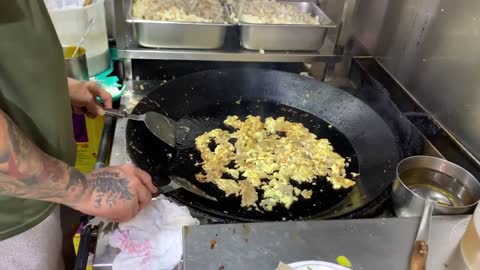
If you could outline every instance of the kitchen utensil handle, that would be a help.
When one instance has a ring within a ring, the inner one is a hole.
[[[88,262],[89,250],[91,234],[92,229],[90,225],[87,225],[87,226],[83,228],[80,238],[80,242],[77,255],[75,259],[74,266],[74,270],[85,270],[87,266]]]
[[[169,176],[173,183],[174,181],[176,185],[184,189],[201,197],[214,201],[218,201],[217,199],[211,196],[210,196],[202,190],[197,187],[189,182],[185,179],[180,177],[174,176]]]
[[[416,240],[422,240],[428,242],[430,231],[430,226],[433,213],[433,211],[435,204],[431,199],[427,198],[425,201],[424,207],[423,211],[422,216],[418,230]]]
[[[170,183],[169,184],[164,186],[158,187],[158,189],[161,195],[162,194],[167,193],[178,189],[181,188],[175,181],[170,181]]]
[[[97,169],[101,168],[106,167],[107,159],[108,155],[110,154],[111,148],[110,149],[112,138],[113,140],[114,124],[115,120],[111,117],[105,117],[103,130],[102,133],[99,145],[98,151],[97,158],[94,168]]]
[[[416,240],[413,246],[410,262],[410,270],[425,270],[426,268],[427,259],[428,251],[428,244],[426,241],[420,240]]]
[[[116,109],[104,109],[105,115],[106,116],[110,116],[116,118],[124,118],[128,117],[128,115],[125,111]]]
[[[197,195],[216,202],[218,201],[217,199],[209,195],[195,186],[190,183],[186,180],[182,178],[175,176],[169,176],[170,180],[171,180],[169,184],[165,186],[158,187],[160,194],[168,193],[169,192],[182,188],[188,191]]]
[[[130,120],[140,121],[144,121],[145,120],[144,115],[130,114],[122,110],[112,109],[104,109],[105,115],[108,116],[121,119],[122,118],[126,118]]]
[[[427,261],[428,253],[428,242],[430,230],[430,225],[435,204],[430,198],[426,198],[425,202],[422,216],[418,230],[416,240],[414,243],[410,260],[410,270],[425,270]]]
[[[164,186],[158,187],[159,191],[163,194],[163,193],[167,193],[178,189],[181,188],[183,188],[187,190],[190,190],[188,185],[185,180],[176,176],[169,176],[170,180],[171,180],[169,184]]]

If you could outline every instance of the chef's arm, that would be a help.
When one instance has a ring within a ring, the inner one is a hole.
[[[84,174],[73,168],[61,161],[49,156],[38,148],[27,138],[22,133],[11,120],[7,115],[0,111],[0,194],[4,195],[69,204],[75,204],[81,197],[82,193],[87,187],[86,178]]]
[[[48,201],[67,205],[87,214],[101,216],[121,221],[130,219],[151,200],[151,193],[157,192],[149,175],[132,165],[125,165],[100,169],[86,175],[65,163],[46,154],[37,147],[24,135],[7,115],[0,110],[0,195]]]

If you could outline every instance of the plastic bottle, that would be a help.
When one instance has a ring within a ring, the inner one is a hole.
[[[75,164],[75,168],[79,170],[84,173],[88,173],[92,171],[96,162],[100,140],[103,129],[104,120],[104,116],[99,116],[93,119],[87,117],[83,115],[77,115],[73,114],[74,130],[75,134],[77,155]]]
[[[463,258],[465,263],[470,270],[476,270],[480,269],[480,207],[477,205],[476,209],[464,235],[461,241],[461,249]]]

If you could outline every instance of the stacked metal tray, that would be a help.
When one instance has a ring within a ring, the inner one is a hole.
[[[328,29],[336,27],[323,11],[313,2],[281,2],[283,3],[297,6],[305,13],[311,14],[315,17],[323,19],[329,23],[316,25],[308,24],[253,24],[239,21],[240,31],[240,40],[242,48],[253,50],[317,50],[321,48],[325,39],[326,35]]]
[[[138,19],[132,17],[132,8],[130,7],[129,16],[127,20],[133,27],[134,36],[140,46],[155,48],[193,49],[217,49],[222,47],[224,43],[226,30],[234,24],[227,23],[207,23],[185,22],[161,21]],[[229,20],[229,14],[224,4],[224,18]]]
[[[228,5],[224,4],[225,19],[230,23],[205,23],[161,21],[138,19],[131,17],[131,7],[127,21],[133,26],[134,37],[140,46],[152,48],[193,49],[217,49],[223,47],[227,28],[232,27],[239,27],[240,31],[239,42],[242,47],[249,50],[289,50],[308,51],[317,50],[322,47],[328,29],[337,27],[318,6],[312,2],[296,2],[281,1],[284,3],[297,6],[304,12],[323,19],[326,23],[316,25],[310,24],[255,24],[239,21],[235,23],[232,22],[233,13]]]

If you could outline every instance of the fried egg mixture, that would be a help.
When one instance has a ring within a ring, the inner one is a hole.
[[[225,192],[226,196],[232,195],[241,196],[241,206],[258,209],[257,203],[259,199],[257,189],[263,190],[263,198],[259,203],[260,207],[268,211],[272,210],[275,205],[280,204],[284,205],[287,209],[301,196],[306,199],[310,199],[313,191],[309,189],[300,189],[291,185],[290,180],[299,183],[313,183],[319,177],[324,177],[332,184],[334,189],[347,188],[356,184],[353,180],[346,178],[346,168],[348,164],[344,158],[335,152],[328,139],[323,138],[319,139],[300,123],[286,121],[284,117],[274,118],[268,116],[263,123],[259,116],[248,115],[245,121],[241,121],[238,116],[228,116],[224,122],[226,126],[235,129],[234,133],[220,129],[215,129],[198,136],[195,141],[196,149],[200,152],[203,162],[196,164],[202,168],[203,172],[196,174],[196,180],[205,183],[210,182]],[[216,145],[212,151],[210,145],[211,141]]]

